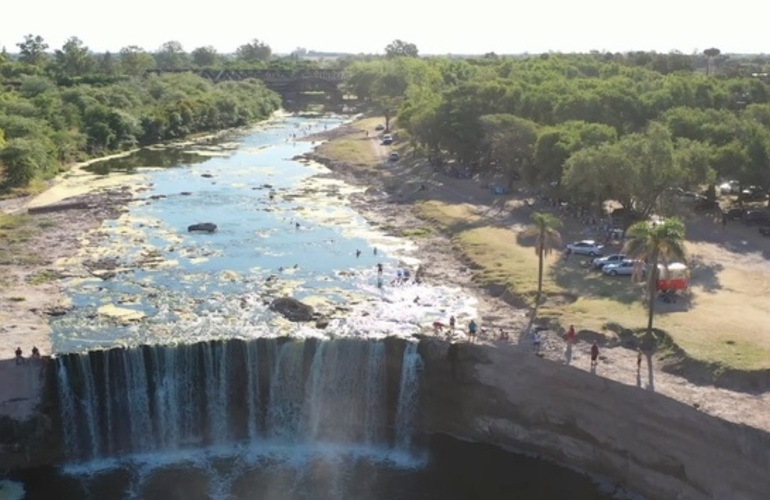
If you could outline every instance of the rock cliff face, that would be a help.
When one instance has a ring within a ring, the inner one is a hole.
[[[449,344],[425,339],[419,347],[425,363],[422,393],[422,426],[424,431],[446,433],[462,439],[495,444],[508,449],[531,452],[586,471],[614,478],[620,485],[653,498],[680,499],[763,499],[770,489],[770,435],[757,429],[730,423],[703,413],[687,405],[649,391],[623,385],[596,375],[548,361],[512,348],[495,348],[466,344]]]

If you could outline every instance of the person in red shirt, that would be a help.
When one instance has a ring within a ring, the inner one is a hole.
[[[570,345],[574,343],[575,337],[575,333],[574,326],[570,324],[569,330],[567,336],[567,343]]]

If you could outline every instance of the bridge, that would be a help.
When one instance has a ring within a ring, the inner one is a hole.
[[[192,73],[216,83],[227,81],[238,81],[253,78],[263,81],[268,88],[280,93],[319,91],[335,94],[340,92],[338,86],[344,79],[342,70],[317,69],[311,70],[284,71],[278,70],[237,69],[189,68],[191,69],[171,69],[163,70],[157,69],[149,70],[147,74],[182,73]]]

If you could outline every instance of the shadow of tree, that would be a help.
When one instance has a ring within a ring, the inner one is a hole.
[[[619,276],[615,277],[607,276],[597,270],[593,270],[590,266],[590,259],[583,259],[573,256],[568,259],[561,259],[551,267],[550,275],[559,286],[578,296],[588,296],[606,298],[611,298],[616,301],[625,304],[637,302],[643,297],[643,283],[632,283],[630,276]]]
[[[756,226],[747,226],[739,221],[731,221],[725,227],[708,216],[700,216],[688,220],[686,238],[691,241],[715,244],[729,251],[743,254],[750,253],[759,253],[766,259],[770,259],[770,245],[767,245],[767,237],[761,235]]]
[[[716,291],[722,289],[722,285],[719,280],[717,274],[724,269],[723,265],[718,263],[712,264],[708,264],[698,257],[690,259],[689,264],[691,279],[691,286],[698,286],[708,293],[716,293]]]

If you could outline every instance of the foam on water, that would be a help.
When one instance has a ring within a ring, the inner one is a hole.
[[[23,484],[8,480],[0,480],[0,500],[23,500],[25,497],[25,492]]]

